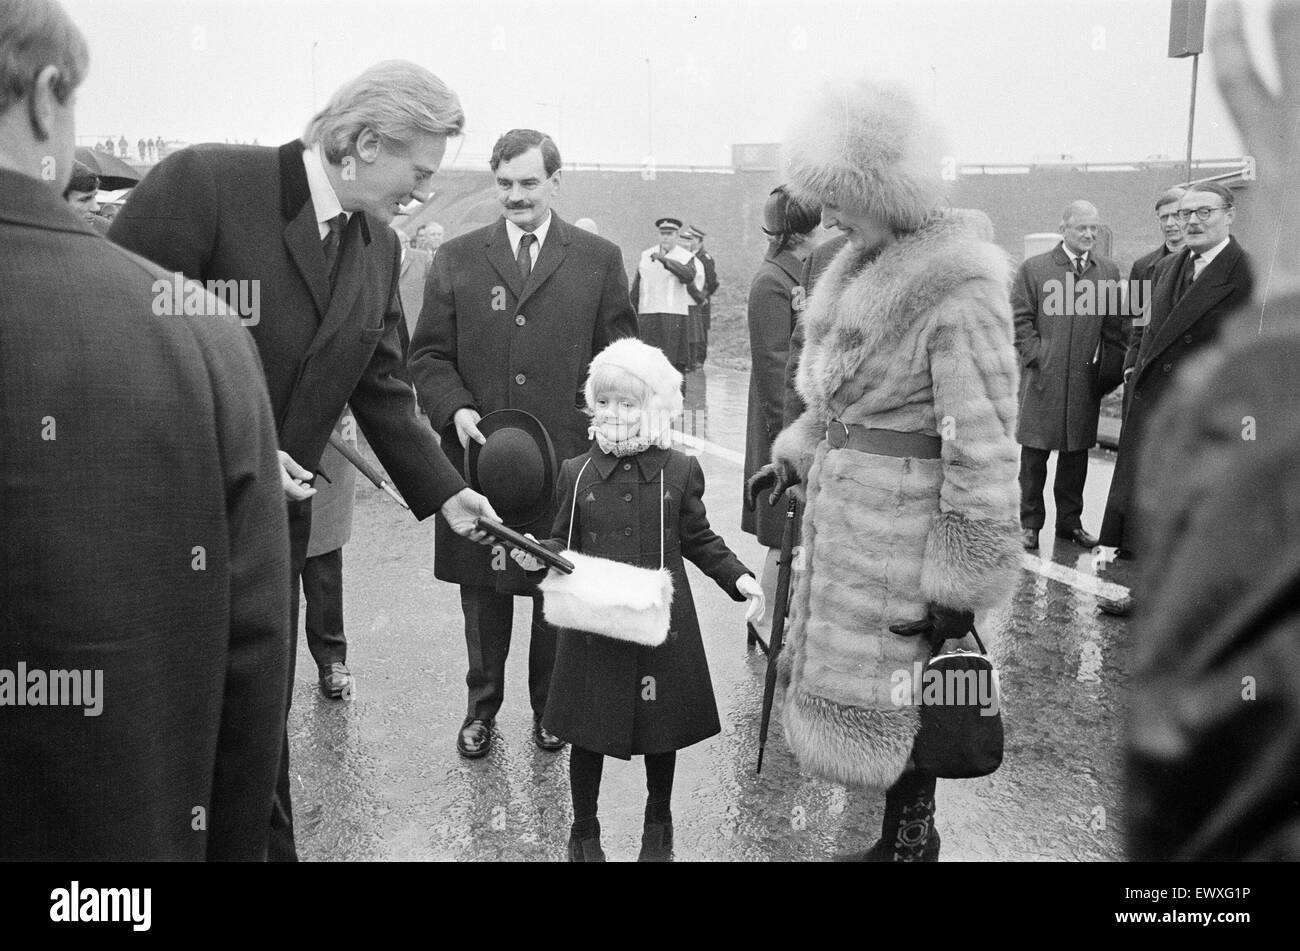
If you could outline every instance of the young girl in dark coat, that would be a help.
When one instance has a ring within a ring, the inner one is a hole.
[[[705,478],[697,460],[671,448],[671,423],[682,411],[681,376],[658,349],[628,337],[612,344],[593,359],[585,393],[595,442],[588,453],[563,463],[557,488],[559,504],[551,539],[542,544],[650,569],[667,568],[672,574],[673,591],[668,640],[654,648],[561,626],[548,703],[542,720],[546,729],[570,743],[570,776],[574,818],[569,844],[570,861],[603,861],[597,805],[604,756],[644,755],[648,790],[640,861],[669,861],[672,850],[671,794],[677,750],[718,734],[720,726],[704,649],[684,563],[687,558],[737,601],[748,600],[747,619],[762,616],[763,596],[757,580],[709,526],[702,499]],[[518,550],[511,555],[528,571],[538,571],[542,562]]]

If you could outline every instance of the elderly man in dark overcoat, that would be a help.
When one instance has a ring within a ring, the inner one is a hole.
[[[409,366],[421,405],[459,467],[469,440],[485,441],[476,423],[485,415],[503,408],[522,409],[538,418],[552,439],[558,462],[583,453],[590,445],[582,391],[590,358],[613,340],[637,333],[619,247],[560,219],[550,208],[561,181],[561,159],[553,139],[535,130],[517,129],[504,134],[495,144],[490,161],[504,215],[496,223],[445,242],[433,262],[422,311],[411,346]],[[479,758],[490,751],[496,715],[503,701],[505,667],[511,636],[514,596],[534,594],[524,574],[503,550],[474,547],[455,538],[439,520],[436,542],[435,577],[460,584],[469,665],[467,711],[456,745],[465,758]],[[528,687],[534,718],[534,740],[541,749],[555,751],[564,744],[541,726],[554,661],[555,630],[542,619],[540,599],[533,597]],[[540,536],[551,527],[552,508],[532,525],[517,528]]]
[[[59,197],[73,167],[75,92],[86,73],[88,55],[82,35],[53,0],[0,0],[0,415],[0,861],[258,861],[264,858],[281,741],[288,663],[288,538],[270,402],[249,335],[195,287],[193,315],[173,315],[158,307],[158,286],[170,287],[172,276],[96,234]]]
[[[111,239],[172,271],[238,291],[246,322],[258,347],[278,425],[282,481],[288,502],[293,578],[290,601],[296,638],[299,580],[310,532],[310,481],[345,404],[349,405],[366,438],[418,520],[439,512],[460,532],[473,534],[475,516],[495,514],[482,496],[467,488],[425,422],[414,415],[410,389],[400,378],[403,368],[398,238],[388,225],[409,200],[428,200],[430,180],[441,163],[448,137],[460,134],[465,119],[457,95],[435,76],[415,63],[393,60],[377,64],[340,88],[308,125],[303,139],[278,147],[199,145],[172,154],[149,173],[109,231]],[[272,858],[296,860],[290,814],[287,733],[278,800],[272,819]]]
[[[1096,207],[1085,201],[1076,201],[1067,206],[1061,220],[1062,242],[1050,251],[1028,258],[1017,271],[1012,293],[1017,345],[1022,369],[1016,438],[1022,447],[1020,471],[1022,545],[1027,550],[1038,549],[1038,536],[1046,517],[1043,495],[1050,452],[1058,453],[1053,491],[1056,507],[1055,535],[1090,549],[1097,540],[1082,527],[1083,494],[1087,475],[1088,452],[1096,442],[1101,393],[1098,373],[1107,360],[1106,349],[1122,352],[1124,303],[1118,265],[1093,251],[1100,224]]]

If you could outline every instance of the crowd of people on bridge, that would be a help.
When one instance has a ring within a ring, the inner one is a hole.
[[[676,753],[721,731],[685,561],[691,561],[744,609],[755,636],[789,612],[779,663],[783,737],[805,773],[885,798],[881,832],[862,861],[937,861],[936,773],[917,764],[926,711],[897,701],[893,673],[990,639],[986,619],[1005,608],[1046,518],[1043,496],[1050,453],[1056,453],[1056,535],[1089,549],[1099,542],[1082,527],[1083,488],[1102,395],[1124,383],[1124,426],[1100,540],[1137,564],[1138,718],[1129,741],[1134,855],[1175,858],[1300,858],[1300,820],[1295,811],[1300,690],[1291,662],[1297,635],[1293,465],[1300,441],[1284,392],[1300,340],[1292,328],[1260,340],[1264,312],[1295,316],[1300,266],[1271,261],[1273,297],[1260,299],[1246,255],[1232,235],[1234,194],[1217,182],[1184,183],[1155,202],[1164,244],[1132,266],[1144,292],[1106,313],[1079,311],[1089,282],[1118,281],[1119,268],[1096,252],[1100,213],[1083,199],[1065,205],[1060,244],[1014,268],[983,212],[950,207],[938,129],[903,88],[873,79],[827,85],[790,124],[784,184],[769,194],[763,221],[770,243],[748,298],[753,360],[742,524],[769,552],[754,573],[708,522],[700,462],[672,446],[685,374],[705,360],[717,273],[700,228],[665,214],[628,280],[621,250],[589,220],[569,224],[552,209],[564,175],[558,144],[540,130],[512,129],[496,140],[489,163],[502,216],[455,237],[425,219],[410,240],[393,223],[420,202],[466,118],[455,90],[417,63],[385,60],[339,88],[297,139],[276,148],[221,143],[183,148],[154,166],[107,228],[93,223],[96,182],[74,163],[76,92],[88,69],[87,43],[56,0],[0,0],[0,526],[4,530],[0,625],[0,859],[297,860],[288,730],[301,606],[322,693],[340,701],[351,694],[341,595],[356,471],[358,428],[411,515],[434,520],[434,577],[459,589],[468,667],[458,755],[479,760],[493,748],[517,597],[529,599],[528,691],[535,747],[567,755],[573,811],[567,859],[604,862],[597,805],[605,757],[644,756],[647,792],[640,861],[671,860]],[[1223,88],[1248,140],[1280,170],[1261,190],[1281,209],[1295,207],[1298,129],[1277,124],[1300,87],[1288,58],[1279,95],[1257,82],[1237,18],[1222,33]],[[776,599],[778,505],[798,501],[800,559],[787,604]],[[188,279],[197,310],[158,318],[156,284]],[[233,314],[220,295],[251,282],[259,306]],[[1280,7],[1278,36],[1300,40],[1300,13]],[[837,236],[813,247],[818,222]],[[1064,286],[1067,314],[1047,303]],[[1258,321],[1233,317],[1254,300]],[[1239,559],[1224,572],[1215,547]]]

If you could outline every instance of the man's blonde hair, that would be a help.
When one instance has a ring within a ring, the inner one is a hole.
[[[462,133],[465,120],[459,97],[440,79],[422,66],[403,60],[389,60],[374,65],[336,91],[326,106],[309,123],[302,137],[307,145],[320,144],[327,160],[338,165],[353,151],[357,138],[366,127],[375,131],[387,145],[403,152],[419,135],[428,134],[452,137]]]

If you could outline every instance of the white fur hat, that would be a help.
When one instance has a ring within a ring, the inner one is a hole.
[[[797,119],[787,135],[784,152],[790,189],[801,199],[868,212],[898,231],[915,231],[947,196],[942,171],[944,151],[938,128],[923,113],[915,99],[902,87],[866,79],[826,86]]]
[[[611,371],[620,376],[632,376],[646,391],[645,404],[642,409],[647,425],[641,432],[666,449],[671,443],[671,425],[683,412],[682,375],[672,365],[660,349],[646,344],[633,337],[626,337],[611,343],[592,360],[585,388],[585,398],[588,410],[594,413],[595,385],[598,379],[609,380]]]

